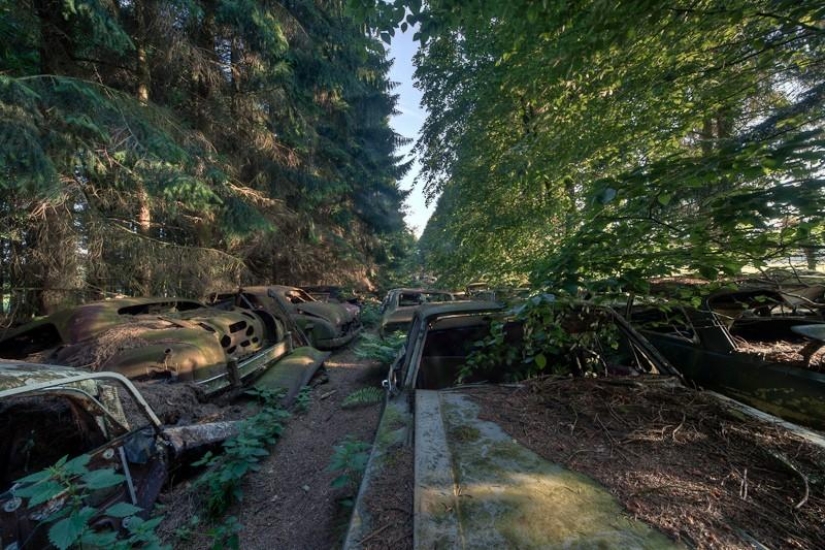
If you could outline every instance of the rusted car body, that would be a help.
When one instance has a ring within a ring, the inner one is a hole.
[[[299,288],[286,286],[275,285],[269,286],[243,287],[238,293],[216,295],[213,300],[225,301],[237,295],[234,304],[253,312],[270,312],[274,314],[281,312],[289,317],[292,323],[297,326],[313,347],[322,350],[331,350],[344,346],[353,340],[363,328],[357,314],[340,304],[329,302],[319,302]]]
[[[409,487],[414,491],[413,549],[467,547],[478,548],[670,548],[676,546],[662,534],[636,520],[625,521],[626,515],[613,497],[589,478],[550,463],[524,448],[492,422],[478,418],[478,409],[464,393],[483,388],[482,380],[466,380],[471,384],[455,387],[457,374],[478,341],[489,334],[492,320],[504,322],[506,334],[516,342],[521,336],[519,323],[508,322],[503,305],[485,301],[458,301],[451,303],[426,305],[416,309],[406,344],[383,381],[387,396],[373,450],[358,494],[344,548],[350,550],[369,547],[370,534],[381,528],[370,495],[373,484],[390,472],[399,476],[398,487]],[[596,314],[613,322],[621,336],[616,350],[628,372],[669,374],[675,372],[654,348],[615,313],[603,307]],[[406,473],[415,480],[402,479],[397,466],[399,449],[412,447],[414,471]],[[507,379],[507,372],[487,373],[483,382],[494,382]],[[682,384],[678,376],[667,377],[673,384]]]
[[[606,446],[611,440],[608,421],[573,407],[564,390],[572,390],[569,378],[546,378],[539,384],[509,385],[506,394],[482,383],[454,386],[455,374],[474,342],[484,338],[492,322],[504,324],[506,334],[518,339],[518,325],[511,322],[500,305],[470,301],[419,308],[405,344],[384,382],[386,398],[375,441],[359,490],[344,546],[346,550],[371,548],[378,533],[396,529],[387,518],[398,518],[401,525],[411,513],[410,528],[398,527],[388,540],[412,537],[412,548],[683,548],[693,546],[688,536],[679,540],[680,526],[659,523],[665,533],[639,521],[633,508],[623,509],[613,492],[576,470],[571,458],[578,453],[603,453],[607,447],[587,439],[571,444],[570,439],[581,417],[593,422],[593,431],[604,431]],[[583,394],[601,386],[624,388],[621,398],[606,404],[618,423],[645,434],[646,418],[622,412],[624,406],[644,394],[665,396],[657,413],[670,408],[670,418],[678,418],[680,395],[687,410],[700,393],[684,387],[683,379],[649,341],[611,308],[582,302],[568,310],[574,313],[555,320],[571,337],[582,331],[600,335],[608,322],[617,339],[610,335],[601,345],[594,341],[589,350],[603,354],[602,363],[625,367],[614,370],[631,376],[600,375],[592,380],[581,380]],[[778,439],[792,435],[801,443],[825,449],[823,437],[714,392],[702,392],[702,400],[713,401],[716,413],[751,426],[758,423]],[[509,409],[509,431],[499,424],[494,401],[483,395],[500,396],[541,391]],[[669,468],[686,469],[680,454],[672,451],[671,442],[662,438],[662,454],[653,456],[650,471],[655,471],[659,459]],[[744,529],[736,511],[721,523],[735,531],[745,546],[766,547]],[[544,457],[554,454],[531,449],[563,448],[574,451],[561,463]],[[617,456],[612,466],[633,475],[635,459]],[[572,409],[564,423],[552,416],[553,406]],[[392,490],[412,492],[406,499],[387,499],[382,496]],[[720,472],[730,471],[731,456],[719,454]],[[526,415],[529,402],[534,422],[519,423],[520,410]],[[663,476],[651,486],[660,487],[674,483],[672,477]],[[707,410],[705,402],[693,413],[697,419]],[[655,419],[657,406],[652,400],[648,411]],[[626,441],[613,441],[627,452]],[[655,442],[661,424],[651,431]],[[662,501],[653,499],[653,509]]]
[[[338,286],[326,285],[318,285],[314,286],[303,286],[299,288],[307,293],[314,299],[319,302],[336,303],[341,305],[351,313],[355,318],[360,318],[361,308],[359,298],[351,293],[347,293],[344,289]]]
[[[220,422],[176,427],[164,426],[132,383],[121,375],[113,372],[83,373],[68,367],[0,361],[0,439],[3,451],[0,455],[0,540],[3,548],[32,549],[50,547],[46,529],[40,522],[70,504],[67,490],[42,503],[30,508],[15,492],[28,484],[16,481],[49,468],[63,457],[75,458],[85,454],[91,457],[85,467],[88,471],[110,470],[125,477],[122,482],[93,492],[90,496],[95,502],[88,504],[101,511],[121,502],[137,506],[148,514],[173,469],[184,465],[238,433],[237,422]],[[92,528],[119,531],[122,521],[99,512],[90,520]]]
[[[160,298],[121,298],[82,305],[55,314],[8,332],[0,341],[0,357],[86,368],[95,371],[113,371],[135,380],[164,379],[197,383],[208,394],[248,385],[272,365],[292,354],[295,348],[304,344],[289,328],[289,320],[275,312],[238,307],[233,297],[208,306],[192,300]],[[324,358],[318,356],[317,369]]]
[[[697,307],[674,304],[631,301],[625,313],[629,321],[654,344],[689,381],[705,388],[715,390],[766,412],[808,427],[825,429],[825,374],[809,364],[814,353],[825,345],[825,321],[823,317],[822,287],[795,290],[753,289],[720,292],[709,296]],[[794,357],[795,365],[772,357],[771,353],[778,345]]]
[[[456,301],[456,297],[450,292],[417,288],[400,288],[390,290],[384,299],[381,308],[382,317],[379,332],[382,336],[396,331],[407,332],[410,326],[416,309],[425,304]]]

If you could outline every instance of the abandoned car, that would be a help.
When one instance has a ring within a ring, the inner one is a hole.
[[[146,518],[172,471],[191,462],[238,433],[238,422],[228,421],[178,426],[165,426],[133,384],[120,374],[111,372],[83,373],[68,367],[12,362],[0,362],[0,509],[0,539],[3,548],[34,549],[50,547],[50,530],[64,517],[80,505],[89,507],[90,514],[82,513],[85,524],[72,524],[76,537],[86,529],[115,533],[126,530],[124,518],[135,515]],[[62,541],[70,535],[62,531]]]
[[[135,380],[162,379],[197,383],[208,394],[247,385],[278,361],[286,359],[300,349],[295,360],[312,357],[311,368],[317,369],[325,357],[307,346],[286,316],[268,311],[236,307],[232,297],[209,306],[191,300],[162,298],[122,298],[86,304],[62,311],[7,332],[0,342],[0,358],[64,365],[98,371],[113,371]]]
[[[284,312],[306,337],[309,343],[314,347],[321,350],[331,350],[344,346],[353,340],[363,328],[356,312],[337,303],[317,301],[306,292],[296,287],[275,285],[269,286],[243,287],[237,293],[219,294],[213,297],[213,301],[223,302],[234,299],[236,305],[254,312],[266,311],[275,313]]]
[[[345,291],[342,287],[329,285],[316,285],[314,286],[303,286],[299,288],[307,293],[314,299],[321,302],[334,303],[340,304],[349,311],[357,318],[360,318],[361,308],[359,297],[351,292]]]
[[[381,306],[382,317],[379,332],[383,336],[397,331],[407,332],[409,328],[416,310],[419,306],[430,303],[450,302],[456,299],[451,292],[423,289],[402,288],[390,290],[384,299]]]
[[[708,389],[712,389],[767,412],[799,424],[825,430],[825,376],[820,351],[825,345],[823,287],[807,287],[790,290],[759,288],[717,292],[704,299],[699,307],[669,303],[632,302],[628,305],[627,317],[689,381]]]
[[[703,479],[704,471],[679,461],[682,456],[676,435],[686,422],[683,412],[690,403],[702,401],[697,414],[707,415],[708,407],[720,411],[728,425],[737,418],[752,426],[756,411],[710,392],[696,392],[684,386],[681,378],[655,348],[612,309],[586,304],[573,307],[566,318],[556,317],[570,336],[572,354],[558,358],[569,361],[596,357],[597,376],[545,376],[526,383],[499,385],[479,382],[507,379],[507,373],[491,371],[463,380],[471,384],[455,385],[463,366],[496,324],[503,327],[505,341],[519,342],[523,329],[496,303],[468,301],[422,307],[416,312],[408,338],[384,381],[386,400],[375,441],[357,497],[344,547],[348,550],[381,546],[375,539],[412,540],[412,548],[683,548],[680,538],[692,546],[688,530],[643,522],[619,495],[571,465],[579,455],[618,477],[633,470],[646,485],[631,487],[640,493],[663,491],[674,479],[656,475],[668,455],[676,458],[666,466],[693,479]],[[650,396],[652,405],[644,411],[673,432],[674,454],[649,456],[659,443],[659,423],[650,432],[637,416],[640,396]],[[730,540],[758,541],[742,518],[722,515],[719,521]],[[538,402],[534,420],[525,425],[526,409],[510,405],[510,400]],[[610,433],[620,428],[634,437],[633,441],[616,440]],[[709,532],[704,523],[689,533],[703,533],[710,540],[720,532]],[[499,424],[499,410],[511,411],[509,425]],[[820,450],[825,447],[822,437],[805,432]],[[730,473],[730,457],[723,457],[719,471]],[[784,479],[794,481],[795,474],[780,463],[773,467],[786,470]],[[585,403],[600,407],[600,415],[582,407]],[[609,389],[610,401],[593,397]],[[682,418],[682,423],[662,418],[665,407],[670,418]],[[581,398],[574,407],[567,399],[575,394]],[[558,453],[552,460],[540,447]],[[636,453],[631,445],[638,444],[646,449]],[[660,504],[653,499],[649,508],[655,511]],[[815,506],[806,517],[818,517]],[[527,444],[542,439],[544,447]],[[704,517],[707,503],[699,497]]]
[[[413,539],[415,548],[452,547],[461,539],[466,547],[587,547],[671,547],[666,537],[638,521],[616,522],[622,515],[620,507],[593,482],[573,472],[559,473],[562,469],[539,458],[504,434],[495,424],[478,419],[478,409],[461,388],[479,388],[478,383],[508,380],[506,371],[489,371],[462,379],[467,385],[455,387],[463,366],[479,341],[489,334],[492,320],[504,321],[506,337],[516,343],[522,337],[519,323],[507,322],[503,305],[485,301],[459,301],[452,303],[426,305],[416,309],[406,344],[384,380],[387,399],[370,461],[360,489],[344,548],[361,548],[364,537],[379,527],[369,506],[371,486],[385,468],[393,468],[393,452],[401,447],[412,446],[414,467],[414,500]],[[614,321],[622,337],[616,355],[635,373],[674,372],[653,348],[614,313],[606,310],[597,314]],[[564,500],[569,509],[552,522],[542,520],[526,530],[518,526],[527,517],[553,517],[553,508],[545,493],[558,490],[560,484],[581,495],[575,502]],[[477,514],[463,513],[458,499],[484,508]],[[472,434],[472,445],[465,448],[459,442],[468,443],[466,434]]]

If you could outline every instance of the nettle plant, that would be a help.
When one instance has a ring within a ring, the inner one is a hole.
[[[285,421],[290,417],[290,413],[282,409],[279,404],[284,392],[261,389],[254,389],[246,392],[259,400],[261,409],[255,415],[244,420],[237,436],[223,443],[223,453],[216,455],[210,452],[192,466],[204,466],[207,470],[196,483],[207,520],[210,526],[206,533],[212,540],[211,549],[239,549],[241,524],[235,516],[224,516],[230,507],[243,499],[242,481],[246,475],[259,470],[263,459],[269,455],[269,447],[275,444],[283,431]],[[184,537],[201,523],[201,518],[195,517],[188,528],[181,532]]]
[[[128,503],[120,502],[104,508],[97,508],[89,504],[102,494],[125,482],[126,478],[112,469],[89,469],[90,455],[82,455],[71,460],[66,455],[52,466],[17,481],[12,490],[14,498],[26,503],[27,509],[42,517],[41,521],[48,526],[48,537],[51,544],[61,550],[72,548],[103,548],[119,550],[126,550],[137,547],[156,550],[169,547],[161,545],[155,531],[163,517],[145,520],[139,516],[143,509]],[[121,520],[122,531],[96,527],[95,521],[107,517]]]
[[[358,440],[351,435],[347,435],[340,443],[334,446],[334,451],[327,469],[327,471],[340,473],[330,484],[334,488],[340,488],[350,486],[357,483],[366,468],[369,458],[371,447],[370,443]]]

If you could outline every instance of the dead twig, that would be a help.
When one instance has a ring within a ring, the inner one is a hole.
[[[620,443],[616,441],[616,440],[602,421],[598,414],[596,414],[595,418],[601,426],[610,442],[613,449],[616,453],[626,461],[629,463],[632,461],[619,449]],[[634,455],[638,456],[638,454],[634,452]]]
[[[371,539],[375,537],[393,525],[393,523],[391,522],[375,530],[366,537],[361,539],[360,543],[363,544]]]
[[[672,438],[675,443],[679,443],[679,442],[676,438],[676,434],[683,426],[685,422],[686,418],[686,414],[684,413],[683,412],[683,417],[681,423],[673,430],[672,434]]]
[[[593,449],[580,449],[575,451],[566,457],[563,461],[565,463],[569,462],[572,458],[579,454],[586,453],[597,453],[600,451]]]
[[[740,491],[739,495],[742,500],[747,500],[748,490],[747,468],[745,467],[742,481],[740,485]]]
[[[793,507],[798,510],[808,501],[810,493],[810,488],[808,479],[791,461],[778,452],[770,452],[770,455],[777,459],[792,471],[797,474],[804,484],[804,494],[802,500]]]

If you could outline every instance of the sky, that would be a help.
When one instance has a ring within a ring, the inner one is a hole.
[[[420,106],[421,93],[413,85],[413,71],[412,57],[418,49],[418,44],[411,39],[416,29],[410,28],[404,33],[397,30],[389,49],[389,57],[394,60],[389,76],[390,80],[398,83],[398,87],[393,91],[399,95],[397,110],[401,113],[391,118],[390,125],[400,135],[414,139],[412,143],[400,151],[409,157],[420,129],[426,117],[426,113]],[[401,188],[405,190],[414,189],[406,202],[407,211],[406,216],[407,223],[418,238],[421,234],[434,208],[434,204],[427,209],[423,193],[423,184],[414,187],[414,181],[421,167],[416,161],[401,183]]]

